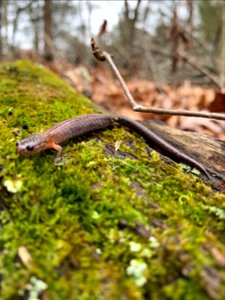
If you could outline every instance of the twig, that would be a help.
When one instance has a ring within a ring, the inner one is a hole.
[[[157,108],[151,108],[140,105],[137,103],[131,94],[129,90],[118,69],[112,59],[111,55],[105,51],[101,50],[97,45],[94,39],[93,37],[91,40],[92,51],[95,58],[101,61],[105,61],[106,60],[110,65],[112,69],[120,83],[123,90],[133,110],[136,111],[141,112],[145,112],[157,114],[176,115],[194,117],[210,118],[220,120],[225,120],[225,116],[224,114],[216,113],[202,112],[198,112],[185,110],[169,110]]]
[[[206,55],[207,55],[210,60],[212,64],[215,64],[215,61],[213,57],[212,58],[212,53],[205,43],[198,37],[197,37],[189,32],[183,28],[182,29],[186,35],[196,43],[200,46],[201,46],[203,50],[204,50]]]
[[[180,51],[177,51],[177,53],[182,59],[188,63],[194,68],[200,72],[212,81],[217,87],[221,89],[222,88],[220,84],[217,79],[212,76],[209,72],[198,65],[197,62],[194,62],[193,59],[190,58]]]
[[[189,57],[182,52],[181,51],[177,51],[177,53],[182,59],[188,63],[197,70],[209,79],[214,85],[220,89],[222,88],[221,84],[219,82],[216,77],[211,74],[205,69],[204,69],[195,62]],[[166,53],[166,52],[158,50],[159,49],[152,49],[152,52],[158,54],[162,55],[162,56],[170,58],[172,54],[172,56],[177,56],[174,54]]]

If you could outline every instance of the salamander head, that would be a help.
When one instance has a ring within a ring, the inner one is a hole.
[[[30,156],[35,154],[45,149],[46,149],[46,142],[42,139],[41,139],[39,135],[31,135],[31,136],[27,138],[17,142],[17,153],[21,156]]]

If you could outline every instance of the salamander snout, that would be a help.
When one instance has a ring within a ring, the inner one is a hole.
[[[17,141],[16,145],[17,147],[17,153],[21,156],[29,156],[34,154],[38,152],[39,152],[40,145],[38,144],[35,136],[31,136],[28,138],[24,139],[20,141]]]

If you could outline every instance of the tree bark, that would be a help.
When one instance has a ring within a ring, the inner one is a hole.
[[[5,29],[0,31],[2,31],[2,54],[7,56],[9,51],[8,46],[8,0],[2,0],[2,15],[1,13],[2,21],[2,28],[0,29],[4,28]]]
[[[45,0],[44,5],[44,58],[48,61],[52,61],[53,59],[52,45],[53,41],[52,28],[52,1],[50,0]]]
[[[202,164],[211,176],[211,181],[214,188],[224,193],[225,191],[225,155],[224,157],[225,142],[207,135],[198,133],[190,132],[172,128],[161,123],[154,121],[143,121],[143,124],[151,130],[155,132],[160,136],[182,152],[192,157]]]
[[[35,7],[32,6],[32,4],[29,8],[30,22],[32,23],[33,29],[33,48],[35,52],[35,53],[39,54],[40,52],[40,45],[39,45],[41,26],[42,22],[42,18],[40,14],[39,15],[40,7],[39,2],[37,2]]]

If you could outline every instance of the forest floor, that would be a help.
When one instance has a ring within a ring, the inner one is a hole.
[[[117,113],[118,114],[125,115],[138,120],[149,119],[157,119],[165,122],[172,127],[190,131],[203,132],[211,135],[217,138],[225,139],[225,122],[216,120],[201,118],[181,116],[158,115],[139,112],[134,112],[131,108],[121,88],[119,83],[113,75],[108,66],[102,65],[89,71],[89,69],[81,65],[76,67],[69,68],[61,74],[67,79],[72,86],[78,91],[85,94],[97,104],[106,109]],[[194,85],[188,80],[183,83],[178,85],[172,84],[167,84],[159,86],[155,83],[149,80],[142,80],[136,77],[127,80],[128,87],[135,100],[141,105],[151,107],[169,109],[201,111],[206,111],[222,113],[225,111],[225,94],[211,87],[207,86]]]

